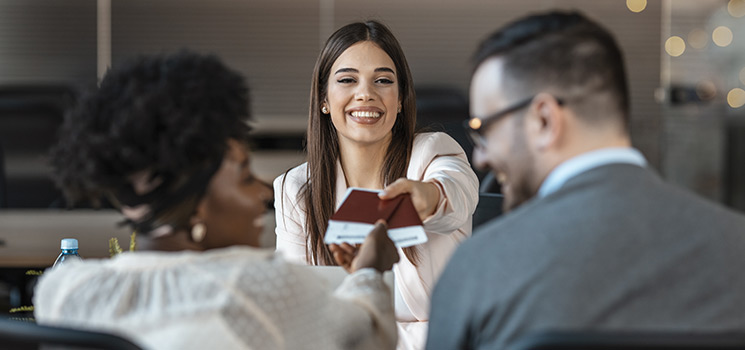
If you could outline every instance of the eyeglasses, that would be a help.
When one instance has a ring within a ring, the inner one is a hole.
[[[469,140],[474,147],[486,147],[486,140],[484,136],[484,132],[488,126],[505,116],[524,108],[528,107],[536,96],[531,96],[531,97],[520,101],[508,107],[483,118],[473,117],[471,119],[464,121],[464,127]],[[556,100],[559,105],[563,105],[563,100],[558,98]]]

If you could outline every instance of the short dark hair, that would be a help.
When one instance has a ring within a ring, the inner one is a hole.
[[[204,181],[208,182],[217,164],[222,162],[229,138],[247,143],[249,111],[248,89],[244,79],[239,73],[229,70],[216,56],[199,54],[185,50],[171,55],[139,56],[109,70],[97,88],[86,92],[67,114],[58,135],[58,141],[50,153],[55,180],[70,200],[95,199],[105,195],[117,202],[120,189],[131,188],[130,175],[144,170],[164,180],[159,187],[167,187],[166,194],[184,184],[196,175],[205,178],[204,174],[213,171]],[[169,220],[153,223],[152,227],[168,223],[176,228],[184,227],[187,214],[171,215]],[[192,194],[183,199],[195,207],[203,193]],[[158,198],[140,201],[150,205],[157,202]],[[189,211],[188,207],[179,211]],[[203,187],[207,184],[196,184]]]
[[[629,94],[622,52],[612,34],[580,13],[574,12],[552,12],[528,16],[509,24],[491,35],[481,43],[473,59],[475,68],[488,59],[497,56],[504,60],[504,70],[510,82],[510,91],[522,95],[514,98],[524,98],[547,89],[566,94],[560,98],[571,101],[575,99],[581,102],[589,95],[606,96],[604,103],[609,104],[622,116],[624,125],[628,128],[629,102]],[[603,118],[592,113],[584,113],[583,118]]]

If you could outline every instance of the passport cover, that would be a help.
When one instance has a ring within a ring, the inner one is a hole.
[[[388,225],[388,235],[398,247],[406,247],[426,242],[427,238],[418,215],[414,207],[409,194],[403,194],[389,200],[381,200],[377,194],[381,191],[349,187],[341,205],[330,219],[324,240],[326,244],[346,242],[352,244],[362,243],[378,219],[385,219]]]

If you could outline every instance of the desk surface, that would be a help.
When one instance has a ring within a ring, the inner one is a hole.
[[[108,238],[117,237],[123,249],[128,249],[130,231],[125,227],[120,228],[115,224],[123,218],[118,212],[110,210],[3,210],[0,213],[0,267],[35,267],[42,268],[51,266],[60,252],[60,240],[64,238],[76,238],[79,242],[79,253],[84,258],[101,258],[109,256],[108,247]]]

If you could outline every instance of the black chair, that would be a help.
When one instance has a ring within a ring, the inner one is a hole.
[[[686,332],[648,332],[612,331],[550,331],[525,335],[516,342],[513,348],[517,350],[637,350],[645,349],[654,350],[724,350],[745,349],[745,333],[708,333]]]
[[[503,195],[499,194],[481,192],[479,195],[479,201],[473,214],[472,219],[473,219],[472,223],[474,230],[478,227],[495,218],[502,214],[502,209]]]
[[[439,131],[447,133],[459,143],[470,158],[472,147],[462,126],[463,121],[469,119],[468,101],[464,94],[457,89],[451,87],[433,86],[416,88],[417,126],[420,129]]]
[[[29,322],[0,318],[0,348],[10,350],[49,349],[65,349],[88,350],[95,349],[118,350],[141,350],[141,348],[130,341],[119,336],[107,333],[80,330],[68,328],[44,326]]]
[[[463,127],[463,121],[469,119],[468,101],[466,97],[460,90],[450,87],[431,86],[429,87],[416,87],[416,94],[417,116],[417,126],[418,130],[427,131],[437,131],[444,132],[451,136],[463,149],[469,161],[472,159],[473,148]],[[482,178],[485,173],[474,169],[478,177]]]
[[[484,176],[480,181],[479,191],[487,193],[501,193],[501,186],[497,180],[493,172],[490,171],[484,175]]]
[[[0,139],[4,151],[5,165],[5,177],[4,206],[8,208],[47,208],[62,197],[62,193],[56,188],[50,177],[50,170],[47,166],[46,160],[49,148],[55,140],[57,130],[62,123],[65,110],[71,106],[75,97],[75,92],[71,87],[51,85],[0,85]]]

